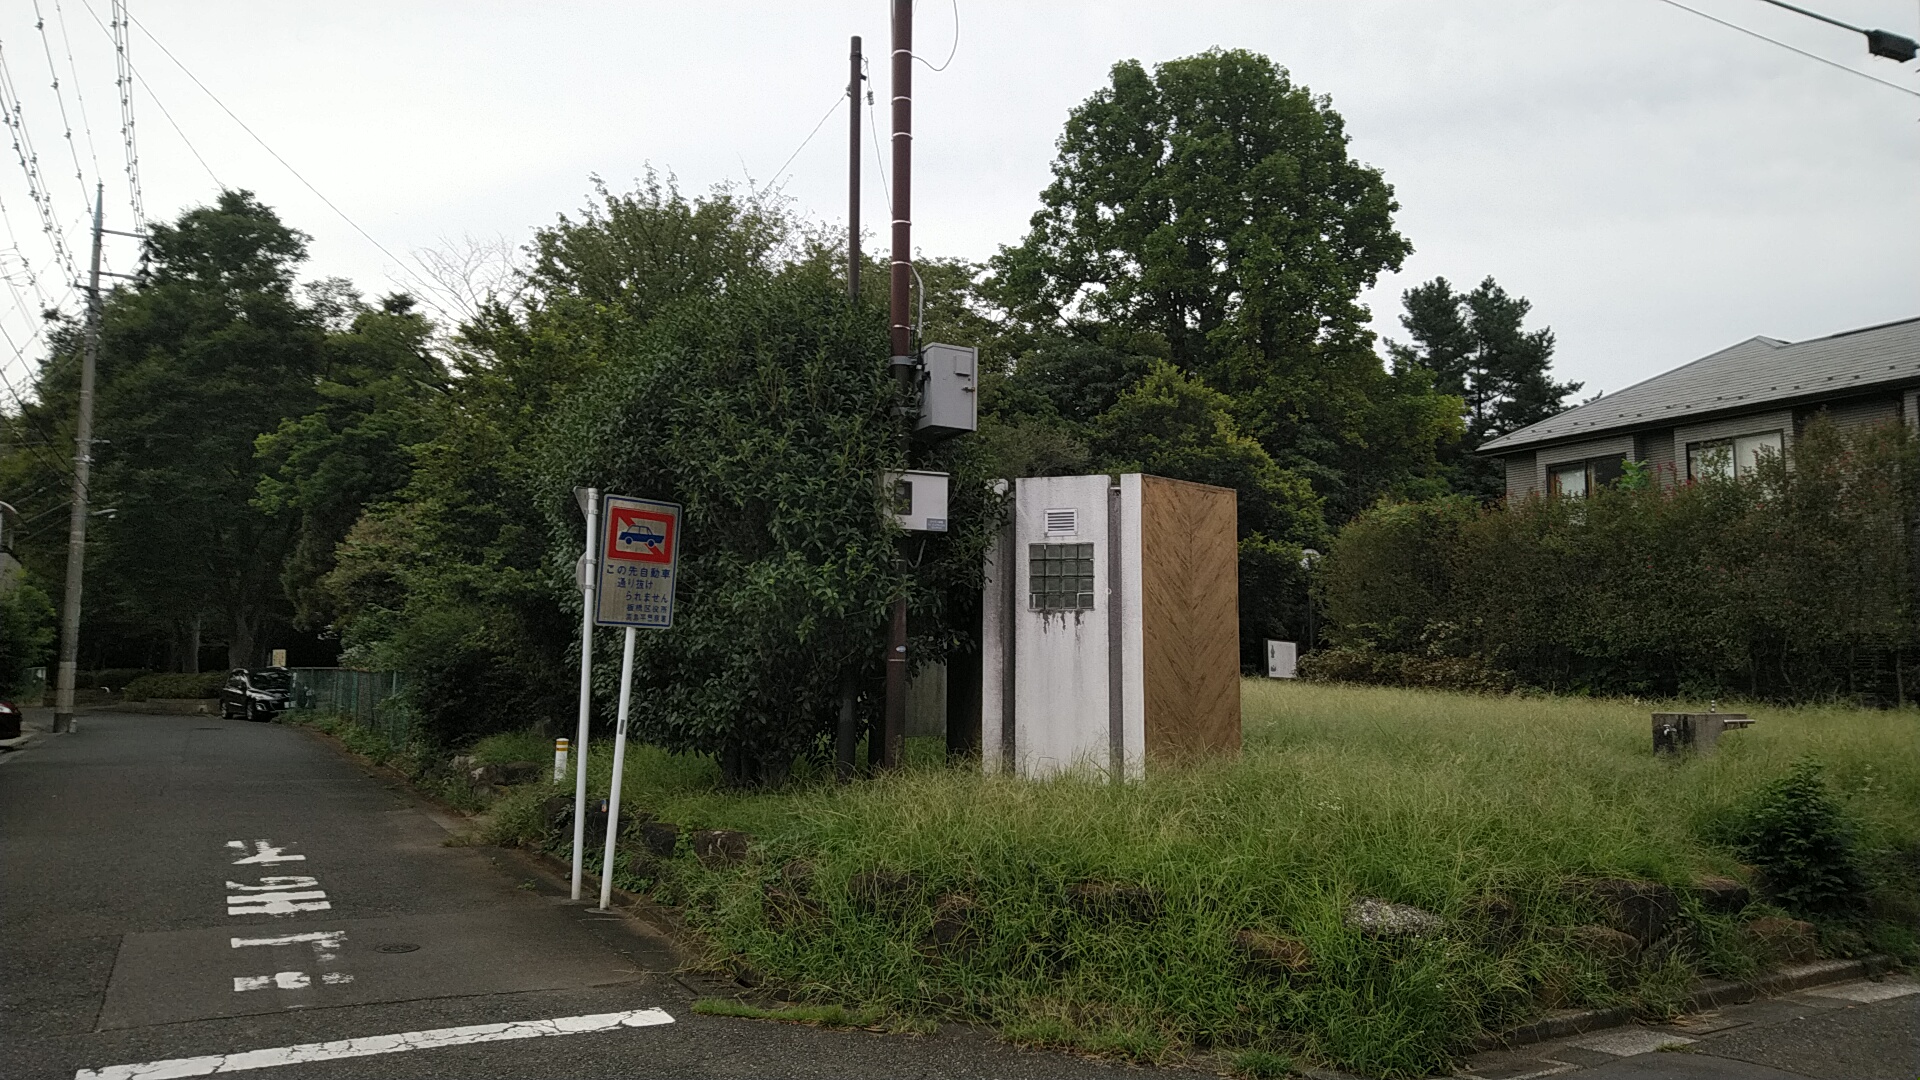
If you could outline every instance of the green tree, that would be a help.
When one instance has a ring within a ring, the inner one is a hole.
[[[29,669],[49,663],[57,636],[55,608],[47,594],[30,581],[0,582],[0,699],[15,697],[27,687]]]
[[[366,305],[344,282],[330,282],[316,291],[316,309],[333,325],[322,344],[315,411],[288,419],[256,441],[256,452],[266,470],[259,483],[254,506],[270,515],[294,514],[297,518],[296,539],[280,576],[299,628],[322,631],[336,622],[340,613],[320,580],[335,567],[335,550],[367,507],[389,499],[410,481],[413,463],[412,446],[428,441],[439,428],[449,376],[429,346],[433,328],[405,294],[386,297],[377,308]]]
[[[1112,82],[1070,113],[1041,207],[1024,242],[995,256],[988,291],[1016,320],[1031,327],[1061,329],[1088,322],[1156,336],[1173,364],[1233,397],[1237,421],[1278,463],[1306,474],[1338,518],[1352,515],[1383,491],[1398,490],[1433,474],[1435,448],[1456,427],[1447,398],[1418,380],[1393,378],[1374,353],[1359,295],[1383,271],[1398,268],[1411,247],[1393,226],[1393,191],[1378,172],[1351,159],[1342,117],[1266,57],[1242,50],[1215,50],[1146,69],[1133,60],[1114,65]]]
[[[1262,661],[1265,639],[1295,637],[1303,634],[1305,591],[1298,564],[1303,546],[1323,542],[1326,532],[1322,501],[1303,476],[1277,465],[1260,444],[1237,429],[1229,397],[1164,361],[1155,361],[1147,374],[1094,422],[1092,447],[1102,467],[1112,471],[1136,471],[1235,489],[1238,495],[1239,599],[1242,666],[1253,671]]]
[[[1489,276],[1471,293],[1456,292],[1446,278],[1439,277],[1404,292],[1401,322],[1413,344],[1387,343],[1388,352],[1399,371],[1421,368],[1433,374],[1435,389],[1462,400],[1465,442],[1448,448],[1446,455],[1455,490],[1489,498],[1505,492],[1499,463],[1474,452],[1487,441],[1545,419],[1567,408],[1566,401],[1582,384],[1553,382],[1550,371],[1555,342],[1551,327],[1528,331],[1522,325],[1532,306],[1527,299],[1510,295]]]
[[[266,512],[252,504],[264,470],[255,456],[255,439],[315,407],[324,333],[319,316],[293,296],[294,272],[305,256],[307,238],[246,192],[224,191],[213,205],[185,211],[174,224],[154,223],[148,231],[146,268],[132,287],[116,290],[103,309],[95,504],[115,510],[99,527],[101,565],[89,574],[89,592],[110,593],[175,642],[175,665],[195,671],[203,620],[211,619],[234,667],[259,662],[261,630],[287,613],[279,579],[295,533],[291,514]]]

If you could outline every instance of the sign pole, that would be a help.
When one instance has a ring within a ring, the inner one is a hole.
[[[625,633],[613,762],[608,808],[607,827],[601,875],[600,910],[609,910],[613,883],[623,770],[629,718],[636,632],[634,626],[628,626]]]
[[[583,610],[579,702],[576,738],[572,751],[576,756],[576,765],[571,874],[571,900],[580,901],[582,892],[587,786],[588,746],[591,694],[592,637],[597,614],[596,597],[598,582],[599,519],[600,499],[598,489],[587,488],[576,494],[582,498],[586,521],[586,543],[583,555]]]

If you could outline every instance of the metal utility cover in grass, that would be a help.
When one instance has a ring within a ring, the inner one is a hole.
[[[1023,478],[1014,483],[1012,519],[988,554],[983,601],[982,722],[984,768],[1041,777],[1082,767],[1137,778],[1151,761],[1240,748],[1236,494],[1228,489],[1139,474]]]

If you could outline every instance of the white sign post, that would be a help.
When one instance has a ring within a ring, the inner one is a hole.
[[[599,587],[594,619],[601,625],[626,627],[601,882],[600,910],[608,910],[611,899],[625,750],[629,723],[636,628],[671,628],[677,569],[681,508],[678,504],[606,495],[600,530],[599,564],[594,579]]]
[[[583,613],[579,700],[576,739],[571,751],[576,755],[576,787],[574,805],[574,831],[571,868],[571,899],[580,900],[582,891],[587,789],[587,756],[591,697],[592,639],[596,613],[595,599],[597,578],[594,572],[598,537],[599,492],[596,488],[575,488],[575,494],[586,519],[585,540],[578,583],[583,591]]]

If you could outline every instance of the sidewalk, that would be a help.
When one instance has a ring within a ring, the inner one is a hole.
[[[1878,980],[1854,980],[1690,1015],[1672,1023],[1615,1027],[1472,1057],[1455,1074],[1470,1080],[1520,1080],[1564,1076],[1604,1078],[1700,1078],[1704,1080],[1781,1080],[1806,1076],[1823,1080],[1911,1080],[1920,1075],[1920,981],[1910,976],[1891,976]]]

